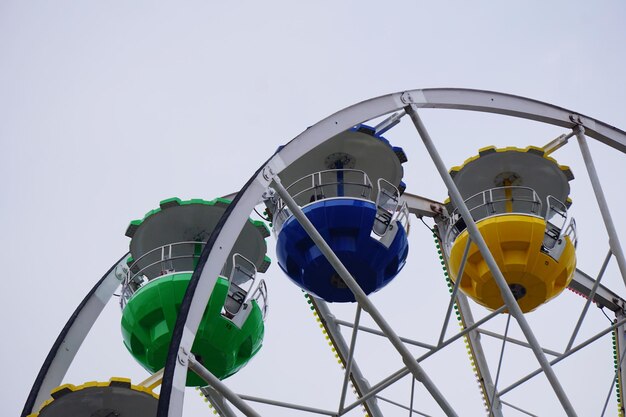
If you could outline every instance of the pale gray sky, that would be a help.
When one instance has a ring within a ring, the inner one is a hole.
[[[231,2],[14,1],[0,1],[0,142],[2,146],[0,216],[4,301],[0,306],[5,341],[1,346],[0,414],[17,415],[52,343],[77,304],[111,264],[127,250],[126,225],[169,197],[210,199],[239,189],[275,148],[334,111],[368,98],[413,88],[458,87],[500,91],[546,101],[626,129],[624,108],[626,63],[626,7],[622,1],[432,2],[405,1]],[[263,351],[240,373],[227,382],[235,391],[330,409],[335,408],[342,375],[299,290],[273,265],[266,275],[271,303]],[[437,339],[447,293],[428,231],[414,220],[409,262],[397,280],[373,299],[401,335]],[[507,118],[446,111],[426,111],[422,114],[448,165],[457,165],[486,145],[543,145],[563,131]],[[147,376],[122,347],[117,303],[111,303],[98,321],[65,380],[73,384],[125,375],[138,382]],[[572,184],[573,211],[580,230],[579,267],[595,276],[609,247],[575,142],[555,154],[560,163],[572,166],[576,178]],[[556,370],[581,417],[599,414],[609,388],[612,366],[610,339],[605,337],[597,346]],[[481,401],[462,344],[423,364],[462,415],[482,415]],[[409,160],[405,168],[407,191],[443,200],[447,191],[406,120],[386,136],[406,150]],[[563,349],[584,301],[567,291],[561,297],[528,316],[543,343],[557,350]],[[591,145],[619,233],[626,239],[626,226],[619,209],[626,204],[622,182],[626,174],[625,156],[601,144]],[[402,365],[387,343],[363,334],[359,362],[373,384]],[[543,416],[562,415],[550,386],[540,381],[509,400]],[[527,352],[511,347],[512,368],[503,370],[503,385],[537,366]],[[190,389],[185,416],[199,416],[210,411]],[[595,307],[583,332],[592,335],[608,323]],[[416,408],[434,415],[442,413],[421,387]],[[612,263],[605,283],[626,297],[623,283]],[[407,380],[387,394],[404,403],[410,390]],[[259,407],[264,416],[292,416],[298,413]],[[485,343],[489,354],[496,362],[500,342]],[[336,314],[349,320],[353,307],[341,307]],[[390,416],[406,415],[398,409],[384,405]],[[616,415],[614,394],[607,415]],[[502,332],[503,319],[490,325]]]

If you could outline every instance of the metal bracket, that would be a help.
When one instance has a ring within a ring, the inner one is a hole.
[[[180,365],[187,366],[188,366],[189,356],[189,354],[184,347],[181,346],[179,349],[178,356],[177,354],[177,359]]]
[[[272,181],[275,175],[275,173],[272,168],[271,166],[267,165],[263,168],[262,173],[262,175],[265,180],[268,181]]]
[[[576,114],[570,114],[569,117],[570,121],[578,125],[583,125],[582,119],[580,115]]]
[[[407,105],[413,103],[413,100],[411,96],[410,92],[403,92],[401,95],[400,100],[401,98],[402,103],[407,104]]]

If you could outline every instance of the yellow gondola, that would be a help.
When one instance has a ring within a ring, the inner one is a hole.
[[[501,149],[488,147],[480,150],[478,156],[469,159],[461,166],[452,168],[450,172],[470,212],[523,312],[531,311],[559,294],[571,282],[576,266],[576,233],[574,219],[568,216],[569,198],[569,181],[574,178],[568,167],[559,165],[555,160],[547,156],[541,148],[531,147],[523,149],[510,147]],[[504,305],[500,292],[486,263],[476,245],[471,244],[469,250],[460,285],[460,289],[479,304],[494,310]],[[453,203],[448,202],[448,216],[443,229],[442,239],[449,258],[450,274],[452,281],[456,282],[469,236],[464,223]]]

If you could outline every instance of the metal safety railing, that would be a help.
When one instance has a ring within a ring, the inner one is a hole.
[[[128,301],[136,291],[150,281],[160,276],[177,271],[193,271],[203,249],[205,242],[189,241],[182,242],[177,242],[155,248],[147,252],[130,264],[125,278],[122,283],[122,288],[120,298],[120,304],[123,309]],[[182,269],[179,266],[185,265]]]
[[[357,198],[371,201],[372,182],[364,171],[352,169],[331,169],[310,174],[299,179],[287,187],[286,189],[300,207],[322,200],[330,198],[341,197]],[[291,212],[286,206],[282,199],[277,200],[275,212],[273,218],[274,230],[279,231],[286,220],[291,216]]]
[[[535,216],[546,220],[546,237],[544,241],[544,247],[550,251],[564,235],[568,235],[576,246],[576,226],[573,218],[570,219],[569,224],[565,227],[568,221],[568,215],[567,206],[556,198],[550,195],[546,198],[546,210],[544,216],[542,200],[532,188],[517,186],[507,186],[488,189],[475,194],[464,201],[475,221],[494,216],[508,214],[521,214]],[[449,215],[447,223],[447,229],[444,234],[445,247],[449,249],[454,241],[466,228],[465,222],[460,215],[457,207]]]
[[[464,201],[472,216],[475,221],[501,214],[526,214],[540,216],[542,207],[542,203],[538,195],[532,188],[516,186],[507,186],[503,187],[497,187],[482,191],[473,195]],[[449,214],[447,231],[444,235],[444,241],[449,243],[453,242],[456,238],[466,227],[465,222],[460,215],[458,208],[456,208]]]
[[[205,245],[205,242],[185,241],[161,246],[148,251],[130,265],[122,282],[122,287],[120,297],[120,305],[123,310],[127,303],[138,290],[148,283],[161,277],[176,272],[193,272]],[[231,259],[231,269],[227,272],[228,262],[224,265],[220,275],[228,279],[229,287],[223,310],[227,317],[234,317],[244,305],[252,300],[256,300],[265,318],[268,308],[268,301],[267,290],[264,280],[260,280],[256,284],[256,266],[241,254],[235,253]]]

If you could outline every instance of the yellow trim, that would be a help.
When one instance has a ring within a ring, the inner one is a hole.
[[[134,385],[131,383],[131,379],[122,377],[113,377],[108,381],[104,382],[94,381],[90,381],[78,386],[71,384],[64,384],[52,390],[51,395],[58,393],[66,389],[72,392],[77,392],[84,389],[99,387],[105,387],[122,383],[128,384],[128,389],[145,393],[150,395],[154,398],[158,400],[159,398],[158,394],[154,393],[151,388],[138,385]],[[43,403],[38,412],[29,414],[27,417],[38,417],[42,410],[55,401],[54,396]],[[61,398],[65,395],[63,395],[57,398]]]
[[[459,166],[454,166],[449,170],[450,174],[461,171],[465,166],[483,156],[496,152],[509,152],[532,153],[540,155],[547,160],[557,165],[561,171],[563,171],[569,181],[573,179],[573,175],[569,167],[564,165],[559,165],[555,159],[545,154],[545,152],[542,148],[535,146],[528,146],[525,148],[511,147],[497,148],[492,145],[485,147],[479,149],[478,154],[468,158]]]

